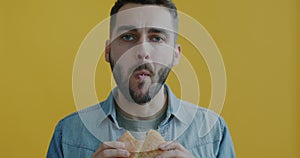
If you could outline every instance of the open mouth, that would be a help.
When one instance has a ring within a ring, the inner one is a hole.
[[[135,78],[139,79],[143,79],[147,77],[151,77],[151,73],[149,71],[145,70],[141,70],[134,73]]]

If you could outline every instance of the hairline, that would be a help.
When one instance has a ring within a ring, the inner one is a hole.
[[[161,4],[143,4],[131,2],[129,2],[125,4],[119,8],[115,14],[111,15],[110,16],[110,23],[109,27],[111,28],[109,28],[110,34],[109,33],[111,39],[112,38],[113,28],[114,30],[117,16],[118,13],[123,11],[125,10],[121,10],[125,5],[132,4],[138,4],[142,5],[140,7],[147,5],[148,6],[157,6],[162,7],[168,10],[169,14],[171,15],[172,21],[173,24],[172,24],[174,31],[172,31],[174,34],[174,38],[175,44],[178,38],[178,18],[177,11],[176,9],[172,9],[165,6]],[[175,10],[176,14],[175,16],[172,14],[172,10]],[[113,17],[115,18],[112,18]],[[113,19],[115,20],[112,20]]]

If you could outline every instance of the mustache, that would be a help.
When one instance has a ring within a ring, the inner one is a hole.
[[[154,69],[152,65],[150,63],[146,63],[144,64],[143,64],[137,67],[133,72],[139,71],[142,70],[146,70],[150,72],[152,75],[154,73]]]

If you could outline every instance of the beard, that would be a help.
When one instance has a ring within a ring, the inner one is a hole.
[[[170,72],[170,64],[169,66],[161,65],[162,66],[156,74],[153,67],[150,63],[145,63],[132,68],[128,71],[129,73],[130,74],[125,74],[122,70],[122,69],[121,65],[115,65],[115,62],[111,57],[109,53],[110,65],[113,72],[113,75],[118,87],[119,88],[121,92],[128,101],[134,103],[141,105],[145,104],[151,101],[157,94],[160,90],[161,88],[164,84]],[[150,79],[151,79],[148,83],[144,80],[140,82],[136,83],[136,85],[131,84],[130,80],[134,73],[141,70],[145,70],[149,71],[151,75]],[[137,92],[137,89],[143,89],[141,88],[146,88],[146,89],[145,93],[141,93]]]

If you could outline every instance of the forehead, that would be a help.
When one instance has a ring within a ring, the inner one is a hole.
[[[168,9],[168,8],[163,7],[155,5],[145,5],[129,3],[120,8],[119,12],[112,16],[115,16],[116,22],[115,20],[115,25],[113,29],[113,34],[116,33],[116,30],[121,27],[128,26],[132,26],[136,28],[159,28],[173,32],[175,31],[174,29],[173,20],[174,20]]]

